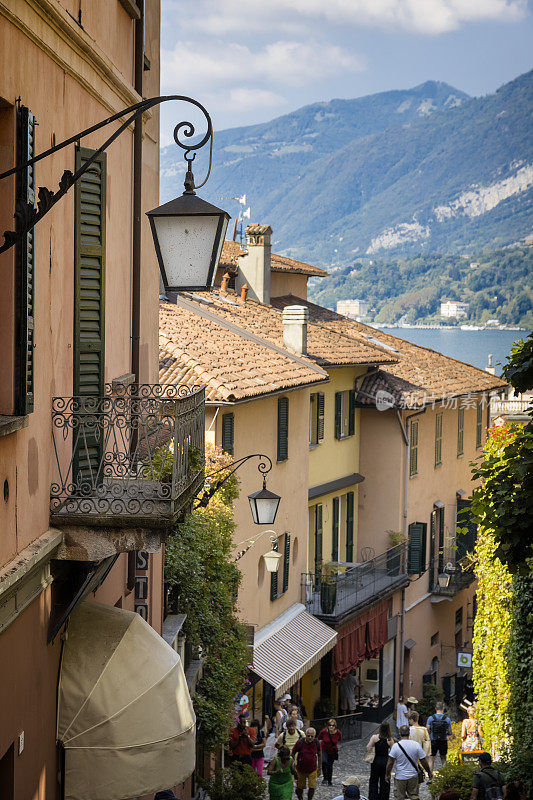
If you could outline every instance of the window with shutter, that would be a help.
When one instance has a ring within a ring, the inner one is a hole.
[[[437,511],[435,510],[431,512],[430,521],[430,542],[429,565],[429,591],[432,591],[435,585],[435,559],[437,523]]]
[[[336,496],[333,500],[332,527],[332,542],[331,559],[333,562],[337,562],[339,558],[339,546],[340,524],[340,498]]]
[[[283,397],[278,399],[278,410],[277,433],[277,461],[283,461],[288,459],[288,424],[289,402],[288,398]]]
[[[435,430],[434,453],[434,467],[441,465],[442,461],[441,457],[442,439],[442,415],[437,413],[435,420]]]
[[[100,397],[104,395],[105,365],[105,275],[106,226],[106,153],[101,153],[75,185],[75,251],[74,348],[73,395],[83,397]],[[92,475],[101,461],[103,443],[101,437],[83,429],[85,436],[79,441],[75,461],[75,473],[83,473],[90,468]],[[95,152],[86,148],[76,148],[76,170],[80,168]]]
[[[425,569],[426,547],[426,539],[427,527],[425,523],[416,522],[410,524],[408,530],[408,574],[422,574]]]
[[[34,294],[35,278],[34,228],[23,236],[22,241],[16,246],[16,301],[18,334],[16,344],[17,351],[15,370],[15,414],[26,415],[34,410],[34,360],[35,336],[34,316],[35,298]],[[36,129],[37,125],[34,115],[24,105],[17,108],[17,163],[22,164],[36,155]],[[17,205],[21,204],[34,206],[36,194],[35,165],[31,165],[17,175],[16,196]]]
[[[278,597],[278,573],[273,571],[270,575],[271,582],[270,585],[270,600],[273,601]],[[272,543],[272,550],[278,551],[278,540]]]
[[[319,443],[324,440],[324,421],[325,399],[325,395],[321,392],[317,392],[317,402],[318,406],[317,413],[317,438]]]
[[[315,570],[316,580],[319,581],[320,570],[320,566],[322,562],[322,547],[323,525],[323,509],[322,504],[317,504],[315,508]]]
[[[227,413],[222,415],[222,448],[227,454],[234,455],[234,413]]]
[[[286,592],[289,586],[290,555],[290,534],[285,533],[284,540],[284,557],[283,588],[283,592]]]
[[[353,548],[354,544],[353,540],[354,530],[354,492],[348,492],[346,496],[346,562],[353,562]]]
[[[481,448],[482,444],[483,432],[483,421],[482,417],[483,411],[483,404],[478,401],[476,409],[476,447],[477,449]]]
[[[458,408],[458,420],[457,443],[457,456],[463,455],[464,449],[464,407]]]
[[[339,439],[342,438],[342,407],[343,403],[342,398],[342,392],[335,392],[335,438]]]
[[[410,423],[410,436],[409,459],[409,475],[414,477],[418,472],[418,421],[413,419]]]

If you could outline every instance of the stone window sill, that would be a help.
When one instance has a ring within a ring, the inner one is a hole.
[[[27,415],[22,416],[0,415],[0,437],[6,436],[28,426],[29,422],[29,416]]]

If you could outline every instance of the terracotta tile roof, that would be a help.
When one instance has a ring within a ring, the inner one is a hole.
[[[271,271],[276,272],[286,272],[314,276],[327,276],[328,273],[324,270],[306,263],[295,260],[272,252],[271,257]],[[238,256],[244,254],[239,243],[225,239],[218,268],[234,272],[237,270],[237,262]]]
[[[327,374],[310,361],[300,358],[260,340],[243,329],[239,332],[233,329],[223,319],[211,314],[208,306],[197,303],[187,305],[197,306],[197,311],[168,303],[160,303],[159,319],[160,382],[192,386],[196,384],[206,385],[206,400],[233,402],[278,391],[319,383],[327,379]]]
[[[364,324],[350,319],[322,307],[289,295],[273,299],[272,304],[281,309],[287,305],[299,304],[308,306],[309,312],[309,320],[318,326],[325,328],[353,341],[384,345],[398,361],[380,370],[388,376],[389,390],[396,397],[400,396],[411,405],[422,404],[430,398],[457,397],[471,393],[486,392],[505,387],[507,383],[499,378],[471,365],[444,355],[431,349],[417,345]]]
[[[288,353],[283,344],[283,333],[282,310],[274,305],[265,305],[249,299],[243,305],[232,290],[225,294],[216,289],[209,292],[204,292],[187,295],[188,301],[201,308],[208,309],[210,313],[255,335]],[[394,363],[396,359],[395,354],[360,337],[355,339],[310,320],[307,330],[307,351],[305,360],[323,367],[386,364]],[[292,304],[303,304],[299,298],[292,297]]]

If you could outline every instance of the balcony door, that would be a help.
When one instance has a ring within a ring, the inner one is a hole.
[[[104,427],[92,424],[96,418],[91,412],[95,407],[91,400],[82,399],[102,397],[104,392],[105,334],[105,252],[106,230],[106,153],[101,153],[75,185],[74,335],[73,395],[82,398],[78,429],[74,431],[74,479],[90,479],[93,485],[101,478],[99,473],[103,450]],[[84,164],[94,151],[79,147],[76,152],[76,171]]]

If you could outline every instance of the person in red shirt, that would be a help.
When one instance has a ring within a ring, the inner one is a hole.
[[[336,719],[329,719],[327,727],[321,730],[318,736],[322,749],[323,755],[322,772],[323,770],[323,783],[327,783],[330,787],[332,784],[333,762],[338,759],[339,745],[342,739],[342,732],[337,728]]]
[[[318,765],[321,752],[320,744],[316,737],[316,730],[313,728],[308,728],[305,733],[305,738],[299,740],[293,747],[292,754],[296,759],[297,782],[296,793],[298,800],[303,800],[303,794],[307,785],[308,788],[308,800],[312,800],[315,792]]]
[[[230,730],[230,736],[229,747],[232,754],[232,762],[238,762],[252,766],[252,754],[256,739],[256,732],[255,728],[248,728],[246,725],[246,717],[240,713],[237,725]]]

